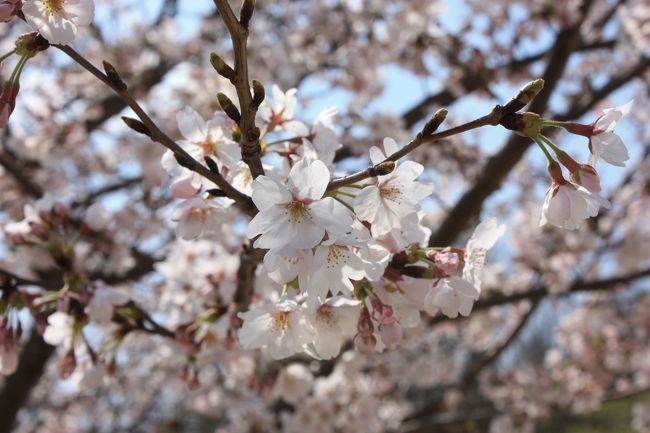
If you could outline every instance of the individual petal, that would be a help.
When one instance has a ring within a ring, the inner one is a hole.
[[[261,212],[277,205],[289,203],[291,200],[291,195],[285,186],[278,181],[268,176],[261,175],[257,177],[252,184],[252,199],[256,206]]]
[[[316,201],[308,206],[309,211],[315,223],[324,228],[330,235],[335,236],[347,233],[351,230],[353,219],[351,212],[344,205],[330,197],[326,197],[321,200]]]
[[[321,198],[325,192],[330,179],[330,174],[326,165],[321,160],[310,160],[303,158],[293,166],[289,174],[289,188],[293,191],[295,196],[301,200],[317,200]]]

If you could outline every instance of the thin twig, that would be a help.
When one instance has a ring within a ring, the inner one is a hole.
[[[256,209],[250,197],[237,190],[218,173],[210,170],[193,158],[181,147],[173,140],[162,131],[158,127],[155,123],[141,107],[126,88],[121,88],[108,78],[109,77],[93,65],[71,47],[66,45],[56,45],[56,47],[65,53],[85,69],[117,93],[136,114],[148,130],[150,138],[172,151],[183,166],[196,173],[213,182],[248,215],[255,215]]]

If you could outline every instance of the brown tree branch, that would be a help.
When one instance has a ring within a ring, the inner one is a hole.
[[[265,174],[261,161],[261,147],[259,142],[260,132],[255,123],[257,107],[253,102],[248,71],[247,50],[247,41],[249,33],[248,23],[242,24],[236,17],[227,0],[213,0],[230,34],[232,42],[235,62],[234,69],[234,76],[231,80],[237,91],[241,116],[239,125],[242,137],[241,142],[242,159],[249,167],[253,178]],[[250,7],[254,7],[254,1],[244,0],[242,8],[246,3]]]
[[[89,62],[72,48],[66,45],[55,45],[62,51],[84,68],[117,93],[136,114],[146,129],[143,133],[147,135],[154,141],[162,145],[173,152],[180,164],[192,171],[215,183],[230,199],[234,200],[241,210],[249,215],[253,216],[257,211],[250,197],[237,190],[217,172],[211,170],[194,159],[181,147],[161,130],[136,101],[130,93],[123,82],[115,82]]]

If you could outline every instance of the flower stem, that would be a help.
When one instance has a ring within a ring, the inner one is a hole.
[[[543,141],[539,138],[542,136],[538,136],[533,139],[540,148],[546,157],[550,165],[551,164],[555,163],[555,160],[546,148]]]
[[[15,53],[15,49],[1,56],[0,57],[0,63],[1,63],[9,57]]]
[[[542,122],[542,126],[549,127],[566,128],[566,122],[549,120],[543,120]]]
[[[354,212],[354,210],[351,205],[347,203],[341,199],[335,196],[331,197],[343,205],[351,211]]]
[[[553,150],[556,155],[558,155],[565,152],[560,149],[548,138],[541,134],[538,136],[540,140],[546,144]]]

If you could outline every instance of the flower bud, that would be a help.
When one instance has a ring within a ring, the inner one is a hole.
[[[359,353],[367,355],[371,354],[375,352],[376,344],[376,339],[373,335],[365,336],[360,335],[362,334],[357,334],[354,339],[354,344],[355,348]]]
[[[0,3],[0,22],[9,22],[18,12],[22,7],[22,0],[6,0],[1,2]]]
[[[383,343],[391,350],[396,348],[399,344],[403,338],[404,332],[403,327],[396,321],[391,322],[393,323],[387,324],[383,324],[379,326],[379,334]]]

